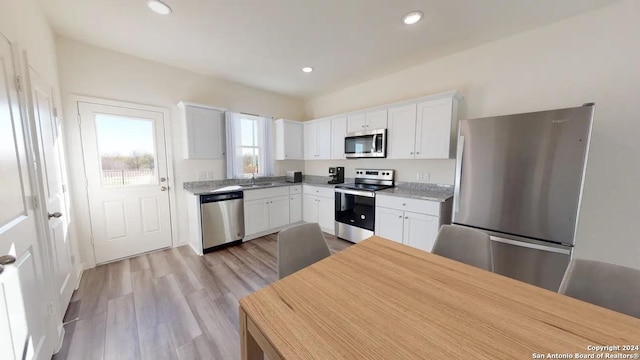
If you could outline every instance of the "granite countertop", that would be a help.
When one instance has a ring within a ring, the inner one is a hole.
[[[320,176],[306,175],[301,183],[294,183],[286,182],[284,177],[279,177],[257,178],[254,186],[249,187],[251,181],[243,179],[219,180],[206,181],[184,182],[183,189],[195,195],[205,195],[215,193],[219,194],[222,193],[236,191],[246,191],[269,188],[300,185],[304,184],[321,187],[334,188],[335,184],[327,184],[328,176]]]
[[[237,180],[216,180],[210,181],[188,182],[184,183],[184,190],[196,195],[205,195],[215,193],[219,194],[222,193],[236,191],[246,191],[269,188],[300,185],[304,184],[321,187],[334,188],[337,184],[327,184],[328,177],[322,176],[305,175],[302,183],[290,183],[285,181],[284,177],[278,177],[260,178],[256,179],[255,186],[250,186],[250,181],[245,179]],[[401,182],[397,182],[396,187],[378,191],[377,194],[384,195],[416,199],[443,202],[453,197],[453,186],[449,185],[425,184],[421,183]],[[345,179],[345,183],[352,183],[354,179]]]
[[[443,202],[453,197],[454,189],[453,191],[453,186],[447,185],[412,183],[399,183],[396,187],[378,191],[377,194],[416,199]]]

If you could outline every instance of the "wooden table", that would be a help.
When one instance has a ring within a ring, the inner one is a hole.
[[[241,350],[243,359],[263,359],[263,351],[270,360],[289,359],[532,359],[535,353],[593,353],[587,350],[587,345],[607,345],[640,344],[640,320],[568,297],[377,237],[372,237],[241,299],[240,309]]]

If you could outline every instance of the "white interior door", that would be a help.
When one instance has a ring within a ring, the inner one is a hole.
[[[46,282],[43,277],[42,254],[39,247],[36,221],[27,154],[24,126],[24,122],[21,116],[16,89],[15,74],[10,43],[0,34],[0,184],[0,198],[2,202],[0,209],[0,256],[9,255],[16,259],[14,263],[4,265],[0,274],[0,356],[4,359],[16,360],[23,359],[41,359],[51,357],[43,347],[47,336],[45,310],[51,298]]]
[[[171,246],[172,242],[168,186],[168,178],[164,126],[164,114],[160,112],[86,102],[78,102],[84,158],[94,251],[97,264]]]
[[[32,107],[37,137],[37,145],[41,163],[40,170],[42,174],[44,193],[46,197],[43,202],[49,215],[48,222],[49,241],[51,252],[52,275],[58,301],[59,313],[64,314],[69,303],[74,289],[73,268],[71,257],[72,251],[68,236],[68,220],[64,189],[63,147],[61,135],[61,128],[57,118],[53,115],[53,89],[34,71],[30,68],[29,77],[32,99]]]

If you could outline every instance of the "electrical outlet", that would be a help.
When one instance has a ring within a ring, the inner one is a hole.
[[[198,181],[202,181],[207,179],[207,172],[205,171],[198,171],[197,175],[197,179]]]
[[[416,175],[416,180],[418,181],[422,181],[423,179],[423,173],[419,172],[417,172]]]
[[[430,181],[430,172],[425,172],[423,175],[423,180],[426,181]]]

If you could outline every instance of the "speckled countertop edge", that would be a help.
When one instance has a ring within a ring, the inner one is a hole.
[[[453,186],[449,185],[427,184],[423,183],[401,182],[397,182],[394,188],[378,191],[377,194],[399,197],[444,202],[453,196]],[[305,175],[302,183],[292,183],[286,182],[284,177],[269,177],[256,179],[256,183],[270,183],[269,185],[259,186],[255,188],[229,188],[228,191],[246,191],[287,186],[294,186],[300,184],[304,184],[329,188],[333,188],[337,185],[327,183],[329,177],[323,176]],[[224,188],[235,185],[246,184],[250,183],[250,180],[242,179],[232,179],[228,180],[219,180],[205,181],[185,182],[183,188],[187,191],[195,195],[201,195],[210,194],[215,191],[218,193],[225,193]],[[344,183],[352,183],[353,179],[347,178]]]

